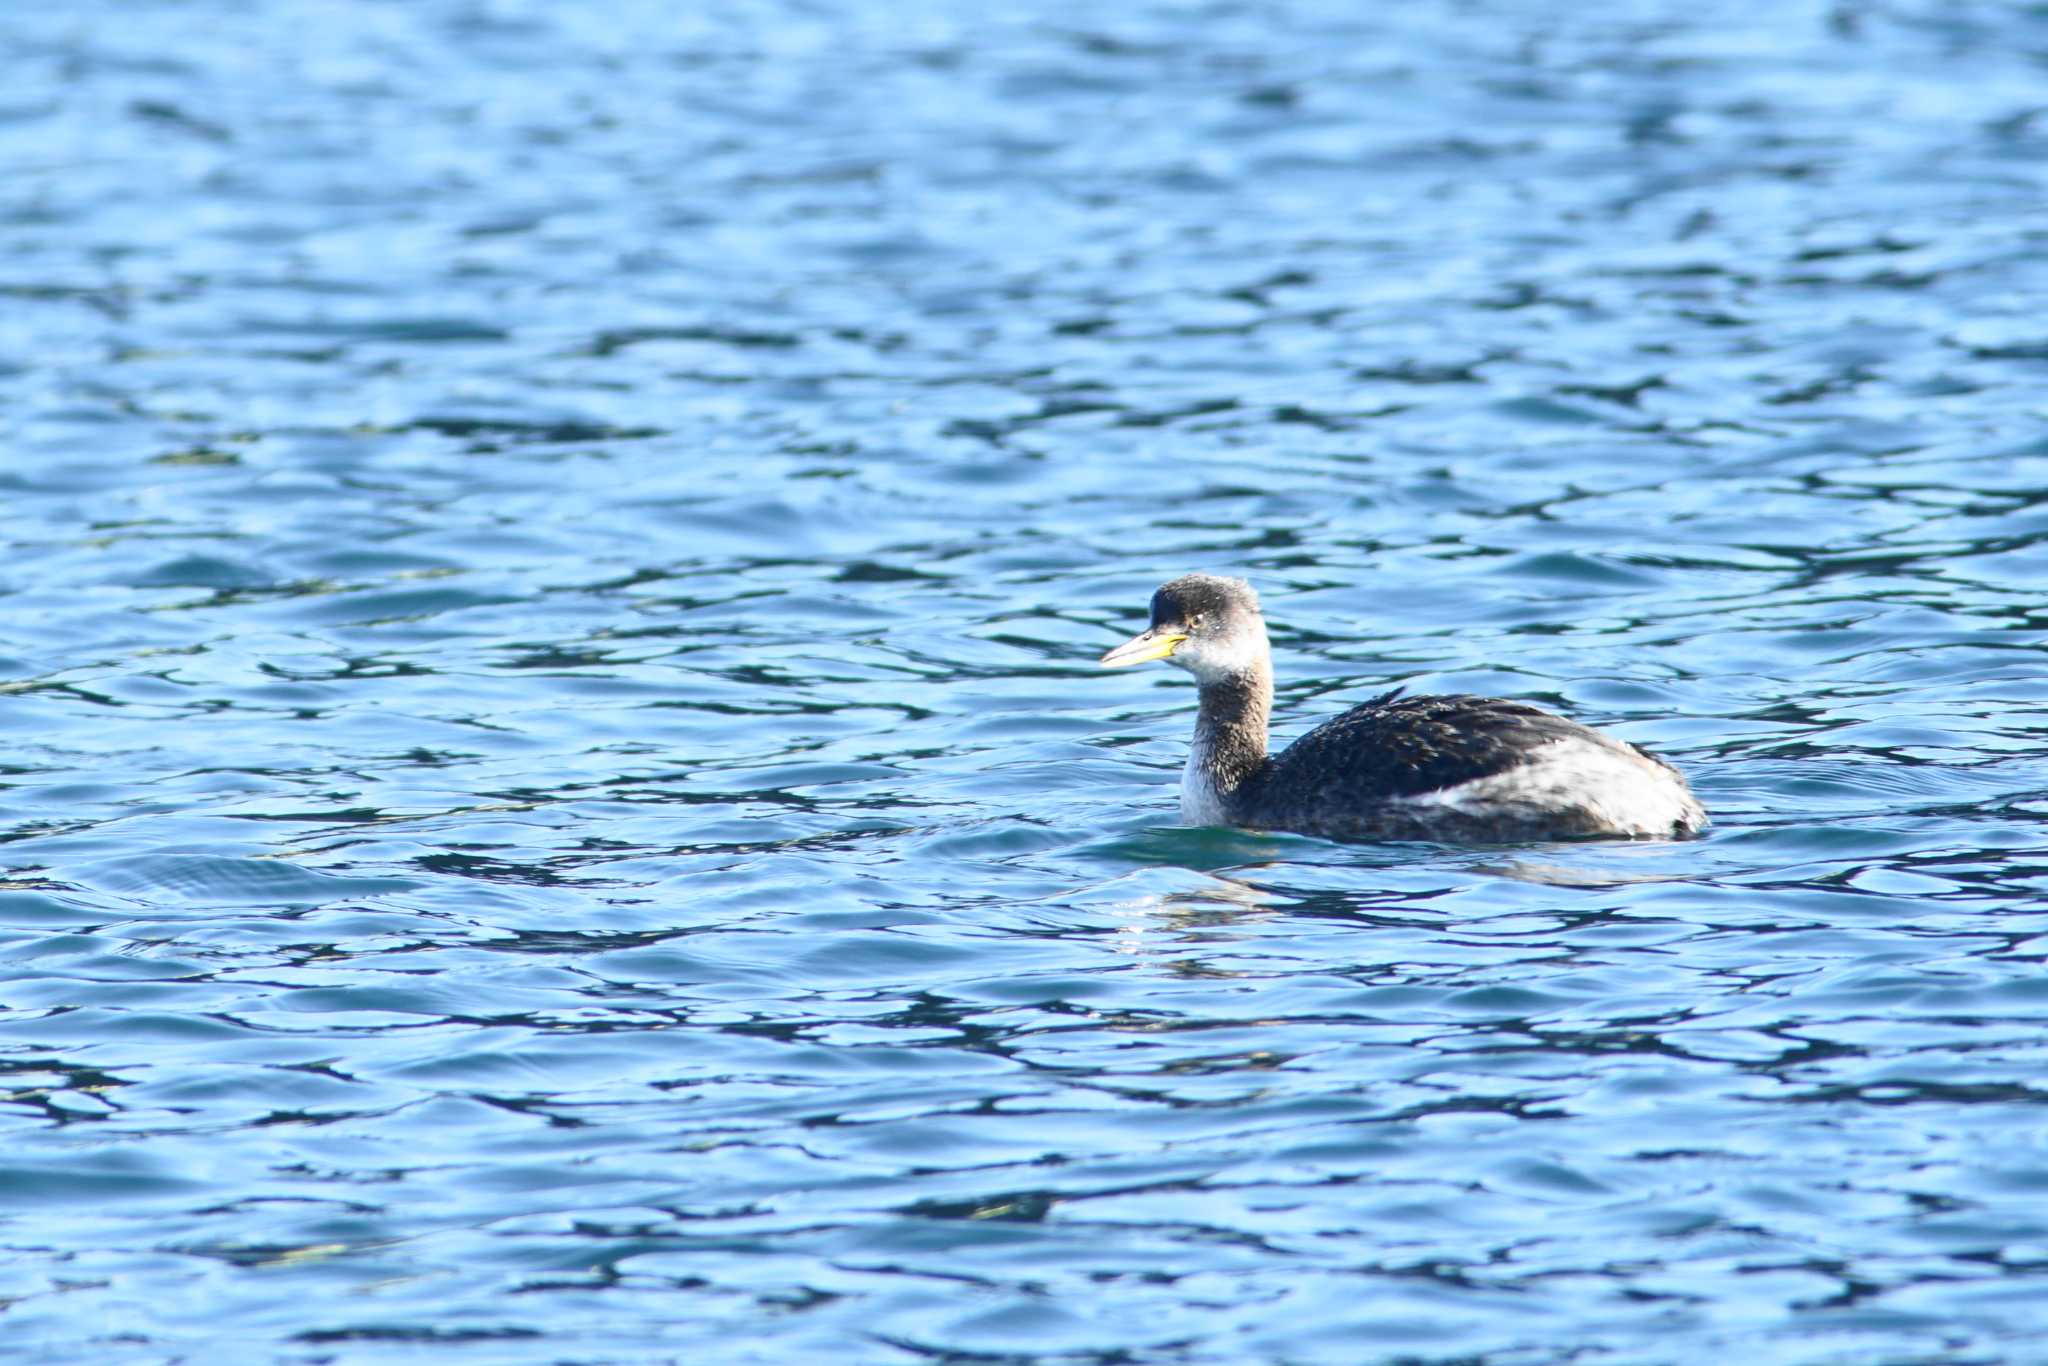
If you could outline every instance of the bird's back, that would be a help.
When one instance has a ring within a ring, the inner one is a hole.
[[[1465,695],[1400,696],[1396,690],[1325,722],[1273,757],[1241,797],[1241,824],[1348,838],[1486,840],[1544,839],[1585,835],[1665,835],[1689,833],[1705,825],[1705,815],[1674,768],[1634,746],[1527,703]]]

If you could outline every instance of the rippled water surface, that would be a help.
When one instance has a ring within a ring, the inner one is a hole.
[[[2048,10],[2026,3],[1344,3],[560,5],[530,0],[88,0],[0,14],[0,538],[0,971],[0,1336],[36,1361],[1082,1363],[1983,1362],[2048,1360],[2048,669]],[[1174,795],[1194,698],[1174,672],[1098,673],[1160,579],[1195,567],[1249,575],[1274,621],[1283,738],[1391,684],[1529,697],[1657,746],[1688,769],[1718,824],[1696,843],[1462,849],[1178,829]]]

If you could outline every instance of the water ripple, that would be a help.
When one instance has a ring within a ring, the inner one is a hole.
[[[1796,7],[1710,22],[1674,6],[1140,6],[1119,12],[626,4],[293,8],[257,1],[225,27],[178,7],[23,8],[0,19],[17,71],[0,113],[12,198],[0,211],[0,396],[12,421],[0,663],[0,1119],[9,1140],[0,1304],[38,1361],[473,1355],[499,1361],[1534,1362],[1592,1359],[2019,1360],[2042,1355],[2048,1164],[2039,1135],[2048,948],[2042,586],[2043,16],[2027,4]],[[1718,821],[1685,845],[1373,848],[1174,824],[1190,699],[1183,680],[1094,670],[1162,577],[1194,567],[1255,577],[1275,631],[1282,739],[1385,687],[1498,691],[1566,708],[1679,760]]]

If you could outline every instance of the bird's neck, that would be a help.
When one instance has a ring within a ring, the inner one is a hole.
[[[1231,823],[1236,802],[1267,764],[1268,720],[1273,699],[1270,665],[1262,660],[1247,673],[1203,681],[1193,743],[1182,782],[1183,818],[1194,824]]]

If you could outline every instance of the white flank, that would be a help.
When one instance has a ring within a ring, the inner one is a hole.
[[[1529,761],[1505,772],[1402,800],[1416,806],[1442,807],[1476,818],[1576,809],[1591,812],[1616,833],[1668,836],[1675,827],[1704,825],[1704,813],[1680,780],[1660,764],[1632,753],[1581,739],[1559,739],[1534,750]],[[1183,805],[1186,810],[1189,787],[1184,778]]]

